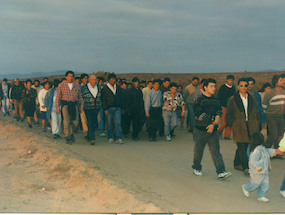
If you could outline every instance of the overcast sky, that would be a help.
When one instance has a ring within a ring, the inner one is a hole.
[[[279,0],[136,0],[0,0],[0,40],[1,44],[0,61],[0,74],[15,73],[46,72],[69,69],[80,72],[95,72],[99,70],[118,73],[149,72],[189,72],[193,73],[206,72],[225,72],[256,71],[270,69],[281,70],[285,68],[284,52],[285,42],[285,0]]]

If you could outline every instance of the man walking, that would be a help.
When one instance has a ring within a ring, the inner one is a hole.
[[[208,142],[208,144],[213,161],[216,168],[216,172],[218,175],[218,179],[222,180],[231,176],[231,173],[226,171],[223,159],[220,151],[219,138],[217,130],[218,124],[222,115],[222,111],[220,103],[218,99],[213,96],[215,92],[216,82],[214,79],[206,79],[203,86],[204,92],[197,100],[194,106],[195,120],[195,127],[193,135],[194,141],[195,142],[194,149],[194,158],[192,167],[194,175],[198,176],[202,176],[202,167],[201,163],[205,146]]]
[[[3,114],[4,116],[9,115],[10,115],[10,105],[9,92],[11,87],[10,84],[7,83],[7,79],[5,78],[4,77],[2,84],[0,86],[0,103],[2,100],[2,108]]]
[[[80,107],[80,112],[84,111],[83,110],[83,101],[81,91],[79,84],[74,81],[74,72],[72,71],[67,71],[65,74],[65,78],[66,80],[59,84],[55,103],[56,105],[57,113],[60,114],[60,106],[61,104],[62,110],[64,133],[66,139],[66,143],[71,145],[73,143],[71,142],[75,142],[74,133],[77,129],[79,121],[78,107]]]
[[[22,95],[24,88],[20,82],[18,78],[16,78],[14,84],[14,86],[12,86],[11,93],[11,98],[14,105],[15,111],[14,109],[14,114],[17,121],[19,121],[21,118],[21,121],[25,121],[24,120],[23,106]]]
[[[231,127],[233,131],[234,140],[237,145],[237,149],[235,154],[234,163],[234,168],[238,170],[244,171],[245,174],[249,174],[247,150],[249,143],[251,137],[254,133],[259,132],[259,116],[256,99],[250,94],[247,92],[248,86],[248,82],[247,78],[242,78],[238,80],[238,91],[229,99],[225,118],[227,125]]]

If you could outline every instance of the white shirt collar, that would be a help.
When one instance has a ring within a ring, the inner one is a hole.
[[[87,86],[89,90],[95,99],[98,93],[98,89],[96,84],[93,88],[89,82],[87,85]]]
[[[115,83],[113,88],[108,82],[107,84],[108,88],[112,91],[115,96],[116,94],[116,85]]]
[[[226,83],[225,85],[229,88],[232,88],[233,86],[232,84],[231,86]]]

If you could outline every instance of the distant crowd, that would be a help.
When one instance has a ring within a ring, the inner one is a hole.
[[[75,134],[80,128],[86,134],[85,138],[91,145],[95,145],[95,130],[99,130],[99,136],[106,136],[109,143],[123,144],[130,131],[133,141],[139,141],[139,133],[146,128],[150,142],[156,142],[158,136],[170,142],[175,136],[175,129],[179,121],[182,129],[186,121],[187,131],[193,133],[194,145],[193,173],[197,176],[202,176],[202,159],[205,145],[208,144],[219,180],[223,180],[231,176],[231,172],[226,171],[223,159],[220,150],[219,139],[235,140],[237,147],[234,159],[234,168],[243,172],[251,177],[251,182],[241,187],[247,198],[252,190],[258,189],[258,200],[265,202],[269,200],[265,196],[268,186],[268,171],[270,167],[270,157],[283,158],[282,154],[285,150],[284,130],[285,126],[285,75],[274,75],[270,83],[264,83],[260,91],[255,90],[255,78],[240,78],[234,86],[235,79],[233,75],[225,76],[225,81],[216,94],[216,81],[210,78],[200,80],[198,76],[193,78],[191,83],[183,89],[181,85],[171,82],[170,78],[142,81],[136,77],[129,83],[124,79],[118,79],[114,73],[109,74],[107,79],[93,75],[83,74],[76,78],[73,71],[67,71],[63,80],[56,79],[51,82],[46,77],[42,82],[29,80],[22,81],[15,79],[13,85],[9,84],[7,79],[3,79],[0,88],[0,96],[3,116],[12,114],[16,121],[27,122],[29,128],[42,124],[43,132],[51,131],[54,139],[61,138],[61,131],[62,127],[66,143],[70,145],[75,142]],[[280,191],[281,195],[285,198],[285,174]]]

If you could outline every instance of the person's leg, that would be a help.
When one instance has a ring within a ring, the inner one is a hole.
[[[208,140],[208,144],[211,155],[214,165],[215,165],[217,174],[225,172],[225,167],[224,162],[222,156],[220,152],[220,148],[219,141],[218,133],[216,131],[211,134],[210,133],[210,138]]]
[[[278,127],[278,130],[277,139],[274,144],[274,148],[277,149],[279,147],[279,143],[283,137],[285,129],[284,131],[284,119],[281,114],[280,116],[276,118]]]
[[[9,116],[10,115],[10,111],[11,107],[10,99],[8,98],[6,98],[6,112]]]
[[[165,136],[170,136],[171,128],[171,115],[170,111],[167,111],[163,110],[162,114],[164,122],[164,132]]]
[[[75,120],[72,120],[72,125],[70,127],[70,135],[75,135],[73,134],[77,131],[79,124],[79,111],[77,106],[75,109],[76,111]]]
[[[220,121],[220,125],[218,130],[219,134],[222,134],[226,126],[225,118],[226,108],[222,106],[222,113],[223,113]]]
[[[16,119],[18,120],[20,116],[19,115],[19,102],[17,100],[13,100],[14,102],[14,114]]]
[[[100,107],[100,109],[98,113],[98,125],[99,133],[102,134],[104,133],[104,112],[102,107]]]
[[[280,189],[280,191],[285,191],[285,173],[283,179]]]
[[[88,132],[88,129],[86,116],[84,111],[80,113],[80,117],[82,126],[83,132]]]
[[[190,105],[188,104],[186,104],[187,114],[186,119],[186,123],[188,131],[190,131],[190,112],[189,108],[190,110]]]
[[[87,136],[89,140],[95,140],[94,129],[94,124],[92,111],[94,110],[83,110],[85,111],[85,115],[87,120],[88,131],[87,132]]]
[[[177,126],[177,119],[178,121],[177,116],[177,112],[171,112],[171,136],[175,135],[174,134],[174,130]]]
[[[260,184],[260,186],[259,186],[257,191],[258,197],[258,198],[265,197],[269,187],[269,178],[268,174],[261,174],[263,178],[263,179]]]
[[[193,131],[194,129],[195,114],[194,111],[194,104],[190,104],[189,107],[190,107],[189,112],[190,110],[190,131]]]
[[[242,166],[243,170],[245,170],[249,168],[248,165],[248,157],[246,151],[247,153],[248,143],[238,143],[237,141],[238,153],[239,159]]]
[[[113,133],[114,117],[114,109],[116,108],[108,108],[107,124],[108,138],[109,139],[113,139]]]
[[[65,137],[68,138],[70,137],[70,117],[68,111],[68,106],[66,105],[62,107],[63,124],[64,132]]]
[[[115,110],[114,116],[114,120],[116,131],[116,140],[122,139],[122,135],[121,120],[121,109],[120,107],[116,107]]]
[[[133,113],[131,114],[132,120],[132,130],[133,128],[132,138],[138,138],[138,136],[140,129],[140,117],[138,113]]]
[[[274,144],[276,140],[277,142],[278,134],[278,126],[277,122],[275,118],[269,115],[266,115],[266,122],[268,126],[269,134],[266,141],[265,145],[267,148],[271,148]]]
[[[19,112],[21,120],[25,119],[24,118],[23,106],[23,102],[22,99],[19,103]]]
[[[201,131],[197,129],[194,129],[193,137],[194,141],[194,156],[192,168],[196,170],[202,170],[202,167],[201,162],[203,157],[203,153],[206,143],[207,143],[208,135],[206,132]]]
[[[57,115],[56,111],[51,111],[51,126],[52,124],[51,128],[52,132],[53,135],[57,134],[58,127],[57,120]]]

